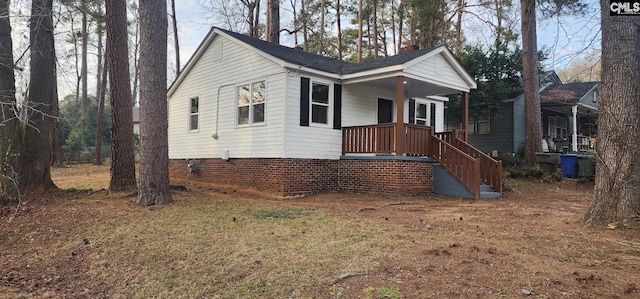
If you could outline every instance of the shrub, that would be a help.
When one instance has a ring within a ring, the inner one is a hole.
[[[531,178],[540,179],[544,176],[545,172],[541,168],[537,167],[535,167],[526,170],[525,175],[527,178]]]

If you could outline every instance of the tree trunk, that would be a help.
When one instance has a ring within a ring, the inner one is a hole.
[[[336,0],[336,16],[337,26],[338,54],[338,59],[341,60],[343,59],[342,50],[342,38],[341,17],[341,5],[340,0]]]
[[[94,158],[94,165],[102,165],[103,162],[101,154],[102,150],[102,135],[104,116],[105,97],[106,91],[107,80],[108,66],[108,60],[105,52],[104,66],[101,71],[100,78],[101,86],[99,87],[98,104],[97,118],[96,129],[96,140]]]
[[[372,32],[373,44],[373,58],[376,59],[378,58],[378,35],[377,14],[377,0],[373,0],[372,3],[373,8],[372,11],[373,33]]]
[[[12,42],[10,21],[9,14],[9,4],[10,0],[0,0],[0,206],[7,203],[3,198],[5,199],[18,197],[17,187],[11,180],[17,178],[14,171],[17,165],[16,156],[20,149],[20,139],[18,133],[18,122],[15,92],[15,83],[14,64],[12,50],[13,45]]]
[[[525,144],[525,159],[527,165],[533,167],[535,164],[535,153],[542,151],[541,117],[538,72],[538,59],[537,46],[535,0],[521,0],[521,16],[523,52],[523,71],[525,106],[525,125],[526,129]]]
[[[358,35],[357,56],[357,61],[359,64],[362,60],[362,56],[363,30],[363,19],[362,21],[363,14],[362,10],[363,8],[363,1],[365,0],[358,0]]]
[[[98,41],[97,48],[97,66],[96,71],[97,69],[96,76],[96,95],[97,97],[101,94],[102,90],[101,91],[102,85],[102,68],[106,66],[106,61],[104,66],[103,63],[104,58],[103,57],[104,53],[103,52],[103,40],[104,32],[102,22],[101,20],[95,20],[98,22],[97,37]],[[100,99],[95,99],[98,101]]]
[[[178,77],[181,71],[180,67],[180,56],[179,43],[178,34],[177,21],[175,5],[175,0],[171,0],[171,4],[172,14],[171,14],[173,30],[175,53],[176,68],[176,72],[175,74],[176,78]]]
[[[86,3],[85,1],[81,1],[82,27],[81,46],[82,51],[81,55],[82,61],[81,71],[82,89],[81,101],[82,117],[82,126],[87,126],[88,122],[88,109],[89,105],[88,94],[88,64],[88,20],[87,15],[88,15]]]
[[[140,24],[136,23],[135,28],[134,43],[133,48],[134,46],[133,53],[134,56],[133,61],[134,65],[133,67],[132,102],[132,106],[135,106],[137,102],[138,93],[139,71],[139,25]]]
[[[318,54],[323,55],[324,55],[324,43],[325,15],[325,1],[327,0],[320,0],[321,2],[321,7],[320,5],[321,13],[320,21],[319,40],[319,47]]]
[[[267,31],[266,33],[267,37],[267,41],[275,44],[279,44],[280,27],[279,4],[280,0],[267,0]]]
[[[301,0],[301,14],[303,18],[303,25],[302,23],[303,31],[303,40],[304,48],[307,52],[309,48],[308,41],[308,20],[307,11],[305,5],[305,0]]]
[[[30,73],[28,95],[24,109],[28,109],[27,118],[23,123],[23,136],[24,146],[20,157],[19,174],[19,184],[20,190],[32,189],[41,191],[56,187],[51,179],[50,170],[51,138],[51,130],[53,122],[52,113],[52,105],[56,102],[53,98],[56,94],[55,49],[54,43],[52,9],[52,0],[32,0],[30,23]]]
[[[141,141],[140,156],[140,185],[136,204],[146,206],[168,204],[171,200],[171,195],[169,191],[169,167],[168,152],[166,82],[167,34],[166,0],[140,0],[140,7],[140,108],[140,137]]]
[[[133,121],[129,67],[128,50],[128,42],[126,0],[106,0],[107,25],[107,45],[110,92],[112,126],[111,131],[112,142],[111,147],[111,177],[109,190],[115,191],[136,189],[133,129]]]
[[[402,46],[403,30],[403,26],[405,19],[405,5],[403,0],[400,0],[400,4],[398,8],[398,36],[397,53],[399,53]]]
[[[640,166],[639,162],[640,148],[640,55],[640,19],[636,16],[609,16],[609,0],[601,0],[602,60],[602,79],[599,89],[598,139],[596,145],[597,158],[596,179],[593,201],[585,217],[586,224],[601,225],[616,222],[622,223],[638,216],[640,209]]]

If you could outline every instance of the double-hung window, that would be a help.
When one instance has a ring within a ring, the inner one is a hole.
[[[266,86],[264,81],[260,81],[237,86],[237,125],[251,125],[264,123],[265,119]]]
[[[195,131],[199,129],[199,98],[197,97],[192,97],[190,100],[190,112],[189,123],[189,127],[191,131]]]
[[[330,85],[319,83],[312,83],[311,102],[311,123],[320,124],[328,124],[329,119],[330,93]]]

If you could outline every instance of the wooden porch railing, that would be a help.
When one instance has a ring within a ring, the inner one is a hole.
[[[432,127],[418,125],[404,124],[405,140],[405,152],[397,154],[395,146],[396,132],[394,123],[347,127],[342,128],[342,154],[390,154],[414,156],[432,156],[446,169],[474,194],[477,200],[480,195],[479,187],[482,179],[492,187],[494,191],[502,193],[502,163],[481,152],[467,143],[465,131],[461,130],[455,130],[451,132],[435,133]]]
[[[406,155],[411,156],[426,156],[430,155],[431,151],[433,131],[433,127],[430,127],[421,125],[405,124],[405,130],[406,134],[405,143],[405,147]]]
[[[342,151],[343,155],[349,153],[373,153],[377,154],[384,153],[395,153],[395,123],[388,123],[386,124],[382,124],[361,126],[343,127],[342,130]]]
[[[458,149],[470,156],[479,160],[480,168],[480,175],[484,181],[492,187],[493,191],[502,193],[502,161],[498,161],[486,154],[480,151],[465,141],[460,137],[465,135],[456,134],[458,130],[454,130],[453,136],[457,136],[457,138],[453,138],[450,143]]]

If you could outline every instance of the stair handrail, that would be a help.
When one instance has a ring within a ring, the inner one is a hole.
[[[490,185],[493,191],[498,192],[502,194],[503,189],[502,166],[502,161],[496,160],[495,159],[474,147],[465,141],[454,137],[451,142],[453,146],[469,155],[470,156],[478,159],[480,166],[480,175],[486,184]],[[456,137],[456,134],[452,135]]]
[[[442,139],[432,134],[433,146],[432,155],[440,164],[444,168],[456,178],[459,182],[473,193],[476,200],[480,199],[480,159],[477,159],[471,156]]]

